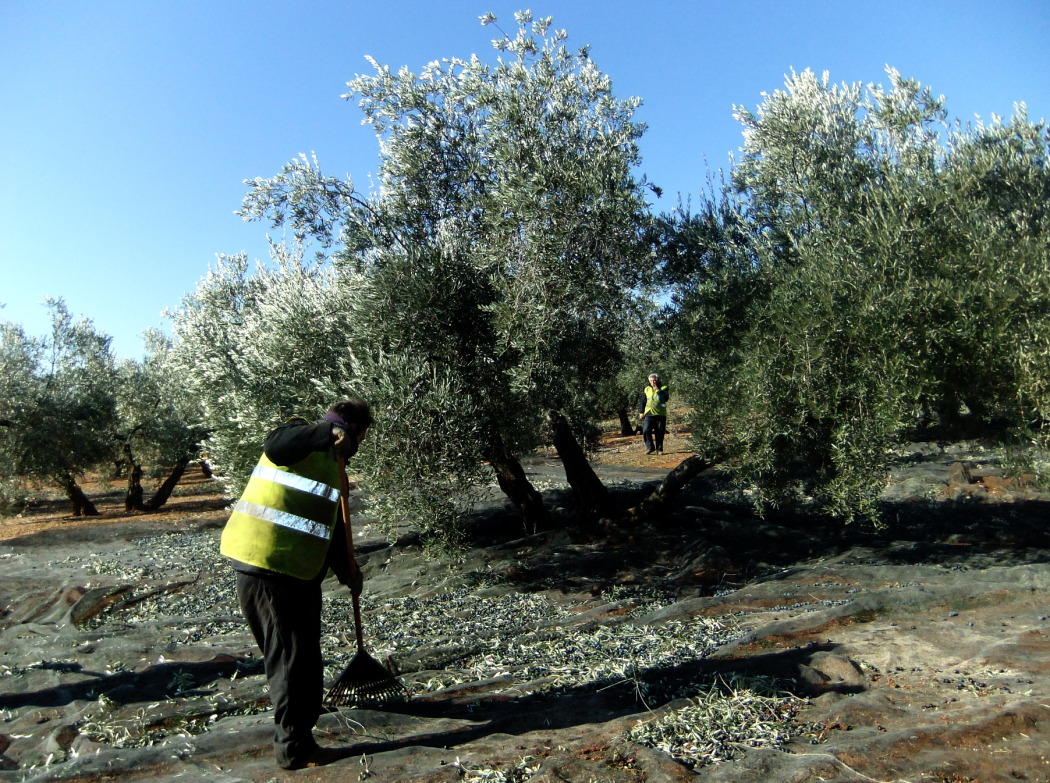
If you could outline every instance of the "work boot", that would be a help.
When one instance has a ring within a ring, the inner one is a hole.
[[[352,749],[347,747],[330,748],[326,747],[318,747],[308,755],[301,759],[294,760],[285,765],[281,765],[283,769],[292,770],[297,770],[312,767],[324,766],[352,756]]]
[[[654,448],[649,448],[646,452],[647,455],[651,455],[651,454],[655,453],[656,449]]]

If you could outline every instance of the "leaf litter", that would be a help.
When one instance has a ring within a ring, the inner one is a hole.
[[[373,654],[394,660],[436,647],[453,651],[439,670],[406,677],[410,698],[464,683],[497,680],[486,692],[497,693],[530,685],[529,691],[541,697],[573,691],[620,687],[632,690],[647,707],[676,698],[691,698],[691,705],[642,722],[624,734],[628,740],[662,750],[691,767],[729,759],[743,747],[778,747],[801,730],[791,721],[804,701],[785,692],[781,684],[759,678],[684,682],[660,673],[703,658],[738,635],[733,628],[716,619],[699,617],[686,622],[670,621],[652,626],[623,622],[675,602],[672,593],[651,588],[617,588],[607,596],[611,601],[629,599],[636,605],[612,622],[582,631],[572,623],[573,607],[554,603],[543,593],[477,594],[476,584],[490,581],[485,574],[467,574],[467,585],[431,595],[387,598],[367,593],[361,597]],[[160,592],[115,612],[113,606],[82,624],[85,631],[158,622],[175,630],[173,644],[221,643],[224,637],[247,632],[238,610],[235,572],[225,566],[213,533],[175,533],[144,538],[87,564],[92,571],[132,581],[170,579],[177,573],[204,575],[178,592]],[[153,720],[142,710],[130,718],[108,718],[109,706],[100,700],[100,708],[79,727],[93,740],[118,747],[140,746],[207,731],[220,716],[264,712],[266,705],[202,704],[187,715]],[[327,633],[321,637],[327,679],[336,678],[354,652],[345,633]],[[512,769],[465,769],[468,781],[528,781],[539,765],[528,758]],[[325,595],[322,620],[326,628],[352,629],[352,607],[348,598]],[[173,692],[188,702],[204,698],[187,694],[192,684],[178,683]],[[156,588],[139,586],[140,595]]]
[[[661,717],[640,721],[624,735],[626,739],[663,751],[690,767],[700,766],[730,760],[739,756],[743,748],[779,748],[791,738],[802,733],[803,727],[793,719],[808,702],[784,689],[787,683],[768,677],[734,675],[727,680],[721,677],[693,684],[697,689],[688,706],[676,709]]]

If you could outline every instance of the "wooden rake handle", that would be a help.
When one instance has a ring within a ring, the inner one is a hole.
[[[353,538],[350,521],[349,488],[349,482],[346,472],[346,464],[345,457],[337,455],[341,488],[340,499],[343,518],[346,542],[349,560],[349,566],[351,578],[356,577],[358,569],[355,558]],[[352,592],[352,599],[357,646],[360,653],[364,651],[362,625],[359,600],[359,596]]]

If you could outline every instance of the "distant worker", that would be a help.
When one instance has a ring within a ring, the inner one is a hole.
[[[237,590],[241,610],[263,655],[275,725],[274,746],[277,765],[287,770],[325,765],[346,757],[348,748],[320,748],[311,734],[322,708],[324,666],[320,642],[322,597],[321,584],[329,569],[358,596],[362,590],[361,570],[351,568],[340,504],[340,468],[335,456],[353,457],[373,420],[368,404],[359,398],[334,403],[323,418],[314,423],[296,417],[268,433],[261,458],[222,533],[221,552],[237,572]]]
[[[669,397],[668,386],[660,384],[659,374],[653,373],[648,376],[649,385],[645,388],[639,409],[639,418],[644,418],[642,430],[643,440],[647,449],[647,454],[659,453],[663,455],[663,441],[666,430],[667,404]]]

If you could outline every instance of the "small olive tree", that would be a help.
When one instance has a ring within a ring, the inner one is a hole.
[[[145,351],[142,361],[128,359],[119,363],[116,368],[117,432],[119,439],[119,464],[127,470],[128,486],[126,505],[128,510],[153,511],[163,506],[182,477],[191,460],[198,455],[209,430],[202,424],[202,411],[197,397],[190,393],[190,386],[181,368],[173,360],[173,341],[158,330],[147,330],[144,334]],[[144,498],[141,482],[142,464],[147,461],[160,469],[168,468],[168,474],[148,500]]]
[[[30,477],[56,483],[68,496],[75,516],[99,514],[76,480],[87,470],[113,457],[116,427],[116,370],[109,337],[97,331],[89,319],[72,317],[62,299],[48,300],[51,323],[51,334],[43,339],[27,335],[19,324],[0,322],[0,477],[6,479]]]

